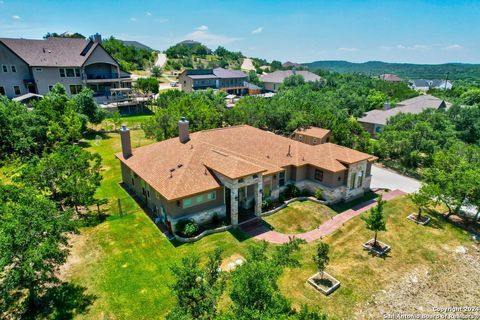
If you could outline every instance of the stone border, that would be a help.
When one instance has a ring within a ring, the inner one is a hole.
[[[374,241],[374,239],[372,238],[362,245],[364,249],[365,249],[373,253],[378,256],[382,256],[388,252],[391,248],[392,247],[378,240],[377,239],[377,243],[378,243],[385,247],[386,248],[380,251],[370,246],[369,243]]]
[[[332,281],[333,285],[326,290],[320,286],[315,283],[314,279],[321,274],[318,272],[306,280],[310,284],[316,289],[322,293],[327,296],[337,289],[340,285],[340,281],[335,278],[326,272],[323,272],[323,278],[327,277],[328,279]]]
[[[177,241],[184,243],[194,242],[199,240],[206,236],[211,234],[223,232],[228,230],[232,228],[232,225],[226,225],[228,226],[223,226],[213,229],[208,229],[204,231],[195,237],[187,238],[182,237],[174,233],[173,235]]]
[[[264,212],[261,213],[260,217],[268,216],[281,210],[285,208],[291,203],[298,201],[305,201],[307,200],[315,202],[319,204],[326,205],[327,205],[327,201],[318,200],[317,198],[309,196],[310,197],[298,197],[287,200],[285,200],[283,204],[271,210]]]
[[[416,223],[417,224],[424,225],[428,224],[431,220],[431,218],[427,216],[422,216],[422,218],[426,218],[426,220],[422,222],[423,221],[420,221],[416,220],[415,216],[419,215],[416,213],[412,213],[406,218]]]

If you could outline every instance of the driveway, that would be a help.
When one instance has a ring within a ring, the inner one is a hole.
[[[404,176],[400,174],[387,169],[381,168],[377,166],[373,165],[371,171],[372,176],[371,183],[371,189],[380,188],[387,188],[391,190],[395,190],[397,189],[403,191],[407,193],[412,193],[418,191],[421,185],[420,181],[415,179]]]
[[[160,53],[158,53],[157,58],[155,62],[155,66],[157,66],[161,68],[164,66],[167,60],[167,58],[166,54]]]

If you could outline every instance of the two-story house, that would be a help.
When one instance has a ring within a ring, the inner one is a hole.
[[[97,97],[110,96],[110,89],[127,87],[131,86],[130,74],[121,70],[118,62],[101,47],[101,40],[97,34],[96,40],[71,38],[59,38],[51,37],[45,40],[15,39],[0,38],[0,93],[10,98],[18,97],[27,93],[46,94],[57,83],[63,84],[69,94],[77,94],[84,86],[92,89]]]
[[[209,223],[214,216],[225,217],[233,226],[252,215],[260,216],[262,212],[262,202],[266,199],[277,199],[290,183],[313,194],[317,189],[321,189],[324,199],[331,203],[349,200],[361,196],[370,189],[371,167],[376,158],[368,154],[330,143],[312,145],[291,139],[249,126],[243,125],[189,133],[187,120],[183,119],[179,123],[179,137],[166,140],[132,150],[129,131],[125,126],[121,130],[122,152],[116,155],[121,162],[123,183],[149,207],[158,217],[164,223],[174,231],[176,223],[181,219],[192,219],[201,224]]]

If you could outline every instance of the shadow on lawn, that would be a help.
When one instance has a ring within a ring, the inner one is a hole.
[[[39,302],[40,308],[35,308],[32,315],[29,315],[33,318],[64,319],[73,319],[75,315],[83,314],[86,313],[97,297],[93,295],[84,293],[87,289],[81,286],[66,282],[63,282],[59,285],[48,289],[47,293],[43,296]]]
[[[103,140],[106,140],[111,139],[111,136],[106,132],[102,130],[98,131],[94,130],[87,130],[83,135],[83,139],[79,142],[79,146],[83,148],[87,148],[99,143]]]

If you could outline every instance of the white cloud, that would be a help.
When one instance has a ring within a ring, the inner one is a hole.
[[[341,47],[337,49],[338,51],[349,52],[356,52],[360,50],[357,48],[353,48]]]
[[[156,18],[155,21],[163,23],[167,22],[170,20],[167,18]]]
[[[241,40],[241,38],[231,37],[228,36],[215,34],[208,31],[208,26],[202,25],[192,32],[186,35],[185,35],[184,39],[189,39],[193,40],[198,41],[206,45],[210,45],[214,46],[219,45],[225,45],[231,43],[235,41]]]
[[[13,15],[12,18],[12,19],[16,20],[20,20],[21,18],[21,17],[17,15]]]
[[[449,51],[460,50],[464,49],[464,46],[457,44],[454,44],[447,46],[442,49]]]
[[[152,16],[152,13],[147,11],[146,14],[148,16]]]
[[[137,21],[137,18],[136,17],[132,17],[131,16],[130,21],[135,22]]]
[[[405,49],[405,46],[404,46],[400,44],[399,44],[395,47],[398,49]]]
[[[253,30],[252,31],[251,33],[254,34],[258,34],[262,32],[263,31],[263,27],[259,27]]]

